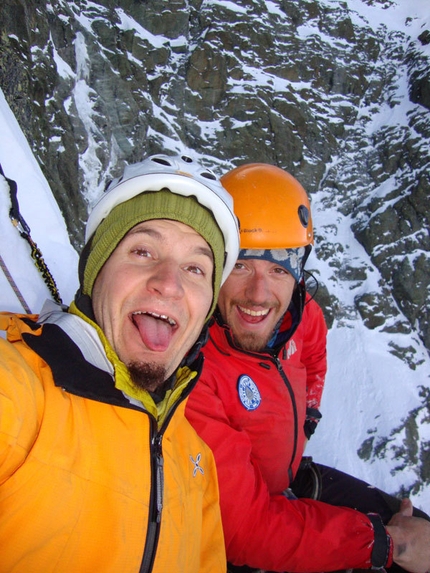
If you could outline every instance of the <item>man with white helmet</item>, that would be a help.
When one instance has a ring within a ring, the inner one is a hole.
[[[309,572],[388,567],[394,563],[416,573],[424,573],[430,569],[430,522],[412,515],[411,502],[397,500],[353,477],[303,458],[304,449],[320,418],[319,408],[326,370],[326,329],[321,310],[306,292],[303,276],[304,268],[313,240],[310,205],[306,192],[296,179],[278,167],[260,163],[243,165],[222,176],[221,181],[232,196],[239,221],[241,248],[237,264],[221,289],[214,321],[209,330],[209,340],[204,349],[205,363],[202,375],[187,403],[186,415],[214,453],[218,471],[221,507],[230,572],[269,571]]]
[[[80,289],[69,308],[46,305],[39,316],[1,313],[0,328],[7,331],[7,341],[0,338],[0,573],[49,571],[61,573],[103,572],[204,573],[225,571],[225,554],[213,455],[184,417],[185,402],[198,377],[202,362],[200,349],[205,340],[205,325],[215,306],[220,286],[233,267],[238,253],[238,229],[231,199],[211,171],[203,168],[187,157],[155,156],[125,168],[123,175],[111,183],[90,214],[86,231],[86,243],[80,258]]]

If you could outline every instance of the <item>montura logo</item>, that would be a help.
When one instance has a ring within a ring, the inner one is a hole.
[[[204,472],[203,468],[199,465],[201,460],[201,453],[198,453],[195,460],[190,454],[190,459],[193,464],[194,464],[193,472],[193,476],[194,478],[197,474],[197,472],[201,472],[199,473],[204,474]]]
[[[297,347],[294,341],[295,340],[291,340],[288,347],[287,352],[287,359],[288,359],[297,351]]]

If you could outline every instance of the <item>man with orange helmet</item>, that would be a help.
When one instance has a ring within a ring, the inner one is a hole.
[[[230,572],[262,570],[299,572],[336,570],[354,568],[382,568],[396,563],[409,571],[425,573],[430,567],[430,522],[413,515],[410,501],[400,502],[357,479],[303,457],[306,441],[312,434],[320,417],[319,408],[326,370],[326,327],[321,310],[306,292],[303,273],[313,240],[311,212],[307,193],[296,179],[278,167],[260,163],[243,165],[224,175],[220,181],[234,198],[235,211],[240,223],[240,252],[236,265],[221,289],[208,343],[204,348],[205,364],[202,375],[186,404],[186,415],[201,436],[213,450],[217,464],[222,517]]]

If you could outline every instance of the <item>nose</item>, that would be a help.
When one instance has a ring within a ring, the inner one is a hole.
[[[161,261],[153,268],[153,271],[147,282],[147,287],[150,291],[154,291],[165,298],[181,298],[184,293],[183,285],[181,279],[181,270],[177,264],[174,261],[167,260]]]
[[[246,290],[246,295],[249,300],[256,304],[261,304],[266,302],[270,299],[270,295],[268,286],[266,278],[264,274],[254,269],[254,271],[247,281]]]

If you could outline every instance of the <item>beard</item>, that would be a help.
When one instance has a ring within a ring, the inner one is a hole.
[[[232,331],[233,340],[238,347],[245,351],[254,352],[261,352],[265,350],[275,331],[279,324],[274,325],[272,330],[265,334],[253,332],[235,332],[234,327],[230,324]],[[239,307],[252,308],[255,306],[253,300],[234,300],[231,301],[231,308]],[[258,309],[271,309],[275,314],[279,314],[280,305],[276,300],[270,304],[268,303],[258,305]],[[228,323],[228,319],[223,321]]]
[[[139,362],[135,361],[128,364],[127,366],[132,382],[136,388],[151,391],[155,391],[163,386],[166,381],[167,376],[165,367],[159,364]]]
[[[272,335],[264,336],[258,335],[254,333],[243,333],[239,336],[235,336],[233,332],[233,338],[236,345],[243,350],[251,352],[261,352],[266,349],[268,343]]]

